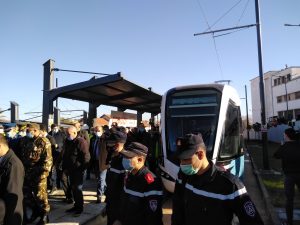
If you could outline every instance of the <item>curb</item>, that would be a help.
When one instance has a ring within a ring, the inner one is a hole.
[[[249,156],[253,170],[253,173],[255,176],[259,185],[260,190],[262,191],[264,203],[266,207],[267,213],[273,225],[282,225],[282,223],[279,218],[276,212],[274,207],[271,202],[271,199],[267,190],[264,184],[263,183],[262,179],[256,165],[253,160],[251,155],[248,151],[246,152],[250,155]]]

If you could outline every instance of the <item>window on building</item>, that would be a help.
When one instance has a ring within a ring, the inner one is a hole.
[[[277,78],[277,82],[279,86],[281,83],[281,79],[279,78]]]
[[[295,93],[290,93],[292,94],[288,94],[288,99],[291,100],[295,100]]]
[[[278,84],[278,82],[276,78],[274,81],[274,86],[277,86]]]
[[[295,99],[300,99],[300,91],[296,92],[295,93]]]
[[[291,74],[287,74],[286,79],[287,77],[287,82],[290,81],[291,81]]]
[[[281,96],[277,96],[277,103],[281,103],[282,101],[282,97]]]
[[[283,75],[281,78],[281,83],[283,83],[284,85],[285,81],[285,77]]]
[[[298,116],[299,116],[300,118],[300,108],[294,110],[295,112],[295,116],[297,120]]]
[[[278,113],[278,117],[280,118],[284,117],[284,113],[285,112],[281,111],[276,112]]]
[[[282,96],[282,101],[285,102],[287,101],[287,96],[285,95]]]

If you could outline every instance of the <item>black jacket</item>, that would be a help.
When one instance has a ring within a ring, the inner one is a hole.
[[[59,132],[55,133],[51,131],[50,130],[49,135],[50,135],[54,138],[57,145],[56,151],[57,150],[59,152],[61,152],[63,147],[64,142],[66,138],[66,135],[61,131],[57,131]]]
[[[285,174],[300,174],[300,142],[298,141],[288,141],[290,142],[285,142],[285,144],[281,146],[280,147],[274,154],[274,157],[278,159],[282,159],[282,168]]]
[[[120,219],[119,218],[120,206],[120,199],[123,188],[125,173],[124,166],[123,168],[122,162],[123,156],[120,154],[117,155],[112,157],[108,171],[107,169],[106,179],[106,183],[107,187],[105,192],[106,200],[107,208],[106,206],[108,217],[112,220]]]
[[[24,177],[24,169],[22,163],[12,150],[9,150],[6,155],[1,158],[0,165],[0,211],[5,206],[6,211],[4,219],[4,225],[21,225],[23,218],[23,190],[22,192]],[[3,210],[0,214],[4,215]],[[4,218],[0,218],[0,222],[1,220]]]
[[[130,173],[125,177],[124,186],[121,202],[120,220],[123,225],[163,225],[162,216],[162,203],[163,193],[161,180],[154,175],[147,167],[143,167],[135,174]]]
[[[172,225],[232,225],[233,213],[238,217],[240,225],[262,225],[263,223],[243,184],[238,179],[228,172],[219,170],[212,162],[210,162],[211,168],[202,175],[194,175],[188,176],[179,171],[178,178],[176,181],[175,190],[173,198],[173,204]]]
[[[82,138],[77,136],[74,140],[70,140],[66,139],[64,145],[64,147],[62,159],[62,166],[63,170],[67,170],[69,172],[75,171],[79,171],[83,172],[86,168],[89,162],[90,158],[89,147],[86,141]]]

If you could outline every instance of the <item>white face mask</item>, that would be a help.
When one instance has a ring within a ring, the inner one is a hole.
[[[26,132],[24,131],[20,131],[18,134],[22,137],[26,136]]]
[[[4,129],[0,129],[0,134],[3,134],[4,133]]]
[[[102,133],[103,132],[96,132],[97,137],[101,137]]]
[[[54,133],[58,133],[59,129],[58,128],[54,128],[53,131]]]

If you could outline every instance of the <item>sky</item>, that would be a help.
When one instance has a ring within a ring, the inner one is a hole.
[[[150,86],[155,93],[162,94],[172,87],[193,84],[213,83],[218,80],[231,80],[231,85],[236,88],[241,98],[245,97],[244,86],[247,85],[249,111],[251,115],[251,105],[250,80],[258,75],[258,64],[256,31],[254,27],[214,38],[210,35],[193,36],[197,33],[221,29],[255,23],[255,7],[254,0],[150,0],[90,0],[86,1],[72,0],[55,0],[49,1],[35,0],[19,1],[0,1],[0,72],[1,84],[0,107],[3,110],[10,107],[10,101],[18,102],[20,109],[20,119],[25,119],[38,115],[25,113],[42,111],[43,65],[49,58],[55,60],[55,68],[88,71],[112,74],[119,72],[128,80],[146,88]],[[300,66],[299,56],[300,44],[300,27],[285,27],[285,23],[300,24],[300,0],[260,0],[263,62],[263,71],[279,70],[289,66]],[[61,72],[55,72],[59,87],[91,79],[92,75]],[[59,106],[60,110],[79,109],[89,110],[87,103],[59,98]],[[98,116],[115,108],[100,106],[98,110]],[[246,115],[245,102],[242,99],[242,115]],[[9,111],[3,114],[10,118]]]

